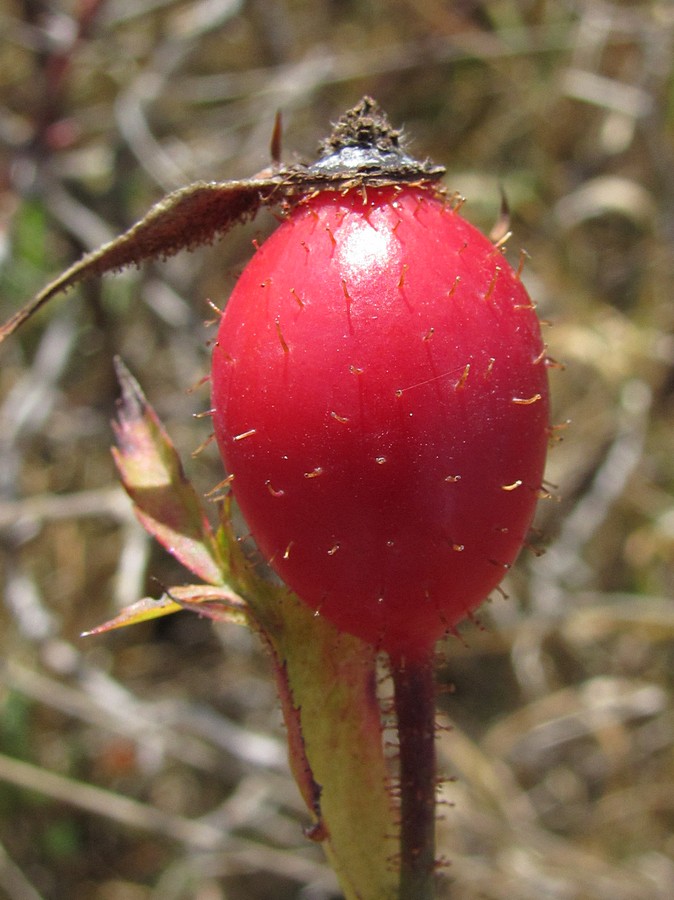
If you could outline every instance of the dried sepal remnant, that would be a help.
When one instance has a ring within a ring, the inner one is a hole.
[[[402,146],[399,132],[393,129],[379,106],[370,97],[365,97],[340,119],[329,138],[321,144],[319,157],[314,163],[282,167],[275,159],[271,168],[248,179],[222,182],[197,182],[171,193],[160,201],[136,224],[117,238],[86,255],[49,284],[0,327],[0,343],[55,296],[91,276],[99,276],[153,259],[162,259],[213,241],[238,224],[255,217],[260,207],[279,207],[285,212],[306,198],[327,190],[341,191],[364,186],[383,186],[404,183],[435,184],[446,170],[427,161],[420,162],[407,155]],[[274,153],[281,151],[278,137],[273,141]],[[372,139],[378,152],[372,153]]]
[[[336,124],[330,137],[321,143],[319,159],[308,168],[314,176],[321,174],[333,180],[333,186],[339,190],[407,184],[416,184],[437,181],[445,172],[444,167],[435,165],[430,160],[422,161],[416,160],[406,153],[401,131],[393,128],[380,106],[370,97],[366,96],[353,108],[345,113]]]

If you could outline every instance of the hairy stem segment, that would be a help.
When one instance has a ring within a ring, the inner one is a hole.
[[[432,653],[420,660],[391,659],[395,693],[395,706],[398,724],[400,759],[401,821],[400,842],[400,885],[399,900],[434,900],[436,789],[435,714],[435,686]]]

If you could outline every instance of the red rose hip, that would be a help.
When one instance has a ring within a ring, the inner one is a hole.
[[[403,185],[320,193],[295,207],[280,228],[262,245],[239,279],[222,318],[212,364],[212,391],[216,437],[236,501],[263,556],[305,603],[339,627],[402,658],[425,658],[436,640],[492,592],[519,552],[531,522],[540,489],[548,438],[548,390],[544,349],[534,308],[521,282],[499,250],[432,188]]]

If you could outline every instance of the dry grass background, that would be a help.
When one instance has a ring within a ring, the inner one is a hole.
[[[568,367],[552,374],[556,422],[572,421],[550,458],[548,476],[557,498],[541,504],[538,524],[548,553],[539,559],[526,552],[506,585],[510,600],[496,599],[443,650],[439,679],[456,690],[441,695],[440,765],[447,776],[439,835],[458,900],[636,900],[671,897],[674,880],[674,452],[674,333],[674,8],[668,0],[620,3],[603,0],[367,0],[3,0],[0,9],[0,311],[3,319],[72,259],[131,224],[163,192],[200,178],[237,178],[265,167],[274,113],[284,111],[286,159],[311,154],[331,121],[367,91],[414,137],[412,149],[448,166],[447,184],[468,196],[465,216],[486,229],[497,216],[501,184],[513,209],[512,261],[527,247],[526,279],[546,319],[550,353]],[[209,426],[192,415],[208,406],[207,391],[186,392],[208,369],[206,297],[223,303],[256,235],[274,226],[268,215],[214,247],[81,288],[3,346],[0,364],[0,560],[3,588],[0,682],[0,896],[15,900],[275,900],[339,896],[319,849],[302,839],[303,808],[288,774],[280,718],[264,655],[242,629],[219,629],[189,614],[97,638],[78,637],[122,606],[185,575],[140,532],[117,485],[108,449],[116,390],[110,360],[119,352],[142,383],[204,492],[222,478],[214,450],[190,459]]]

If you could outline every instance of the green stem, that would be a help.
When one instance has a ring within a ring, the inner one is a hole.
[[[400,759],[401,819],[400,840],[400,881],[399,900],[434,900],[436,792],[435,711],[435,688],[433,658],[431,652],[420,660],[391,659],[395,693],[395,706],[398,724]]]

